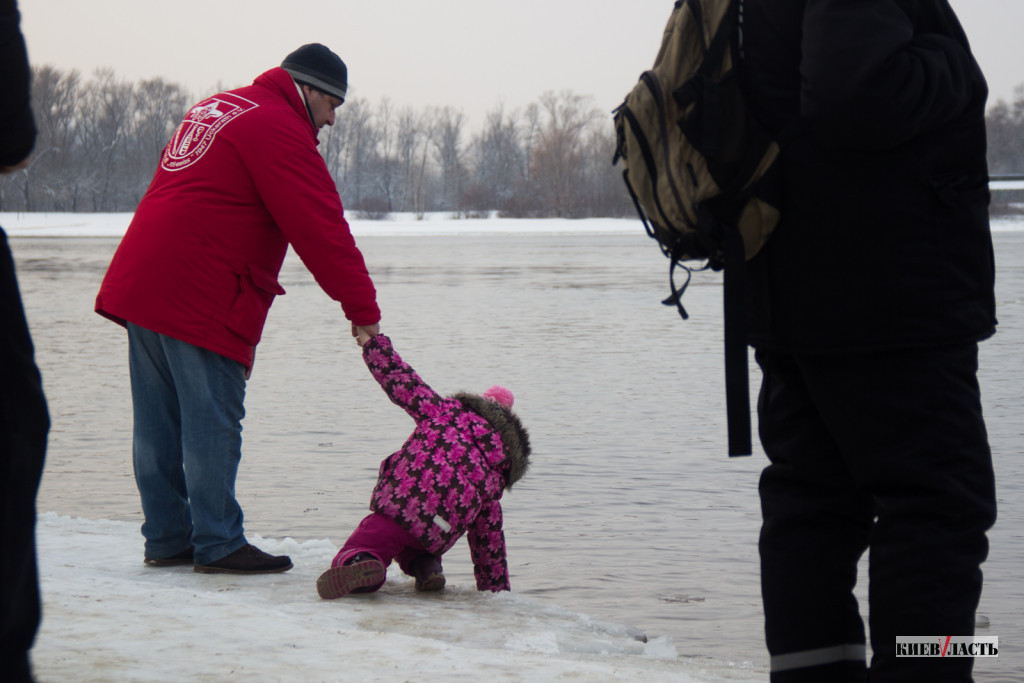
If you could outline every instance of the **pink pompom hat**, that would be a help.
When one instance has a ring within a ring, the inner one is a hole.
[[[499,385],[495,385],[482,392],[481,396],[487,399],[495,402],[507,409],[511,409],[514,401],[514,394],[508,389]]]

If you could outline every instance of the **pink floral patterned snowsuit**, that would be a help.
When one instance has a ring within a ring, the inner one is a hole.
[[[471,553],[478,590],[510,590],[500,499],[504,488],[519,478],[528,464],[529,438],[514,414],[479,396],[459,394],[454,397],[442,397],[424,382],[412,368],[401,359],[386,336],[378,334],[365,344],[362,355],[372,374],[395,404],[403,408],[417,422],[414,430],[401,449],[383,461],[369,508],[397,523],[428,552],[440,557],[465,533]]]

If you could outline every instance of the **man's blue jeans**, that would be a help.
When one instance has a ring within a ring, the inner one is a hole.
[[[235,480],[241,456],[241,421],[244,416],[245,366],[216,353],[128,323],[129,359],[134,419],[133,450],[134,471],[145,520],[142,527],[146,558],[170,557],[193,545],[196,564],[209,564],[247,544],[243,534],[243,515],[235,496]]]

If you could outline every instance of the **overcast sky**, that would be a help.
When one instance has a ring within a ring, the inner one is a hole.
[[[473,130],[482,124],[486,113],[502,103],[508,111],[536,101],[543,92],[567,90],[592,97],[599,108],[611,111],[634,84],[640,72],[652,64],[672,0],[376,0],[216,0],[18,0],[31,63],[78,70],[87,78],[98,67],[111,67],[117,76],[130,82],[157,77],[183,85],[197,96],[247,84],[304,42],[323,42],[340,55],[349,66],[350,96],[360,96],[375,104],[386,95],[396,107],[453,106],[466,112]],[[1024,0],[952,0],[990,83],[991,99],[1012,101],[1015,87],[1024,82]]]

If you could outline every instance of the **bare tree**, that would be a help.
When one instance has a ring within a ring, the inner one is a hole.
[[[380,200],[388,213],[394,211],[397,191],[396,185],[398,178],[395,171],[396,159],[397,135],[395,118],[392,104],[390,98],[384,96],[377,107],[376,122],[379,143],[378,154],[377,190],[379,194]]]
[[[346,144],[349,138],[347,132],[353,117],[342,116],[341,112],[348,111],[343,109],[339,113],[333,125],[321,130],[318,137],[319,141],[318,149],[324,159],[329,172],[337,188],[341,179],[345,178],[348,170],[347,163],[347,155],[349,150]],[[348,100],[349,104],[360,100]]]
[[[1024,173],[1024,84],[1016,89],[1014,102],[1009,104],[1001,100],[989,109],[986,118],[988,141],[988,159],[991,173]]]
[[[48,174],[53,180],[47,183],[47,195],[56,198],[63,196],[62,187],[73,183],[76,141],[81,94],[80,87],[80,74],[76,71],[62,72],[47,66],[33,70],[32,104],[38,132],[34,154],[41,164],[40,171]]]
[[[462,111],[449,106],[436,111],[433,129],[433,140],[440,169],[441,189],[441,204],[444,208],[454,211],[458,216],[462,216],[461,195],[465,169],[462,161],[461,138],[465,117]]]
[[[402,193],[401,210],[413,211],[421,219],[426,212],[426,190],[430,143],[429,129],[430,123],[426,115],[417,114],[412,108],[406,107],[400,113],[398,117],[397,144],[397,155]]]
[[[23,172],[0,177],[0,208],[5,209],[73,211],[77,209],[75,198],[82,180],[75,157],[78,113],[80,102],[79,75],[77,71],[63,72],[47,65],[32,69],[32,103],[38,134],[29,167]]]
[[[163,149],[184,116],[191,102],[191,96],[179,86],[158,78],[141,82],[135,90],[126,135],[126,158],[122,171],[127,174],[124,190],[126,200],[135,205],[140,201],[159,162]]]
[[[535,174],[535,157],[542,131],[542,110],[536,102],[527,105],[517,126],[521,160],[521,171],[513,187],[512,192],[502,207],[502,215],[516,218],[536,217],[544,214],[538,180]]]
[[[636,217],[636,211],[625,185],[620,168],[611,164],[616,144],[616,136],[613,126],[595,126],[586,137],[583,152],[582,204],[586,215],[590,217]]]
[[[506,116],[502,105],[487,114],[484,130],[473,139],[471,146],[471,157],[474,173],[465,194],[465,202],[468,208],[479,213],[491,210],[506,212],[511,209],[516,194],[526,176],[526,156],[520,140],[520,128],[518,111]]]
[[[128,180],[122,169],[126,158],[126,140],[134,98],[134,86],[125,82],[117,80],[113,71],[109,68],[97,70],[83,93],[80,121],[82,150],[88,164],[98,172],[96,185],[92,188],[92,211],[113,211],[118,207],[123,181]]]
[[[583,188],[583,157],[585,136],[589,128],[597,122],[600,114],[592,104],[591,98],[564,91],[557,95],[549,91],[541,96],[540,101],[545,117],[533,155],[532,168],[538,192],[544,199],[544,209],[556,216],[575,217],[583,215],[581,196]]]
[[[364,209],[364,202],[372,196],[372,166],[375,159],[377,144],[377,132],[373,124],[373,112],[364,98],[349,99],[340,110],[334,126],[330,131],[331,143],[337,145],[338,157],[328,166],[347,206],[357,210]]]

